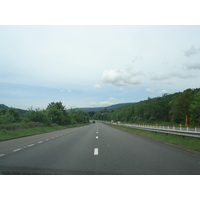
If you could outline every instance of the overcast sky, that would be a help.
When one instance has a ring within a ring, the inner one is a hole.
[[[62,101],[68,108],[80,107],[107,106],[112,104],[130,102],[137,102],[152,97],[162,96],[165,93],[173,93],[182,91],[188,88],[200,88],[200,26],[141,26],[133,25],[127,26],[122,26],[0,26],[0,66],[1,70],[0,77],[0,103],[10,106],[25,109],[32,108],[45,108],[51,102]]]

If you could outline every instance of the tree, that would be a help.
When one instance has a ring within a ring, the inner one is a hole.
[[[196,93],[192,102],[190,105],[189,110],[189,119],[190,123],[194,124],[198,122],[199,122],[199,118],[200,118],[199,114],[200,104],[200,91],[197,93]]]
[[[18,122],[20,121],[20,114],[16,109],[12,108],[2,108],[4,109],[0,109],[0,123],[3,124],[8,124]]]
[[[34,111],[31,107],[28,112],[26,112],[23,116],[23,121],[26,122],[38,122],[49,125],[50,124],[50,120],[47,114],[46,110],[41,110],[38,108],[37,107]]]
[[[185,116],[188,115],[189,115],[189,108],[192,101],[194,97],[192,89],[187,89],[182,93],[178,93],[178,94],[175,99],[172,105],[172,121],[176,123],[184,123],[185,121]]]
[[[70,124],[70,120],[69,116],[68,116],[66,111],[65,106],[62,105],[62,102],[54,102],[50,103],[47,107],[47,112],[48,116],[51,121],[51,123],[56,123],[60,125],[63,125]]]

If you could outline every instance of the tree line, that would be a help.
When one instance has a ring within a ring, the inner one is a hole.
[[[143,123],[170,122],[174,123],[185,124],[186,115],[188,116],[190,125],[200,125],[200,87],[195,89],[188,89],[181,92],[176,93],[172,94],[165,94],[161,97],[149,98],[146,100],[131,104],[132,105],[126,105],[119,108],[108,110],[105,109],[97,112],[93,115],[93,119],[111,121],[111,120],[116,121],[135,123]]]
[[[17,109],[13,108],[1,108],[0,111],[0,126],[3,127],[3,125],[11,126],[11,124],[18,123],[28,124],[29,123],[40,123],[40,125],[46,125],[48,126],[53,124],[56,125],[63,125],[80,124],[89,122],[90,117],[88,113],[82,110],[76,111],[72,109],[66,113],[66,109],[62,102],[51,102],[53,103],[49,103],[46,109],[38,109],[40,108],[34,109],[30,108],[25,114],[20,114],[20,113]]]

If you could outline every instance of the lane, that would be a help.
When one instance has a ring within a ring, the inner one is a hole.
[[[166,144],[162,143],[114,128],[108,126],[100,123],[97,123],[86,126],[77,128],[56,131],[26,138],[22,138],[11,141],[0,142],[0,171],[4,174],[14,173],[30,174],[28,173],[37,174],[134,174],[140,175],[151,174],[155,175],[158,174],[174,174],[176,175],[181,174],[185,175],[190,174],[200,174],[200,156]]]
[[[0,154],[4,154],[5,155],[10,153],[14,150],[12,149],[23,148],[29,147],[30,144],[34,144],[41,143],[45,141],[47,141],[53,139],[57,137],[64,136],[62,135],[67,134],[76,130],[78,130],[82,128],[83,127],[76,127],[74,128],[70,128],[57,131],[54,131],[42,134],[33,135],[31,136],[18,138],[4,141],[0,141]]]
[[[131,133],[125,132],[115,128],[109,127],[103,124],[99,124],[99,144],[98,169],[99,172],[103,171],[110,172],[118,174],[122,174],[157,175],[163,175],[168,174],[172,175],[185,174],[200,174],[200,156],[166,144],[155,141],[151,139],[145,138]]]
[[[31,147],[8,155],[0,158],[0,170],[2,173],[9,172],[19,173],[20,172],[26,173],[53,174],[95,174],[95,161],[93,158],[93,150],[95,147],[95,134],[96,126],[90,125],[76,129],[75,129],[69,133],[63,135],[63,131],[57,131],[57,133],[62,132],[62,136],[37,145],[31,145],[30,143]]]

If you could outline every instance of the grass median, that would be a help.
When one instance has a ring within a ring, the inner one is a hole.
[[[133,133],[134,133],[148,137],[161,141],[177,145],[183,147],[195,150],[200,151],[200,138],[186,137],[188,136],[183,137],[178,135],[173,135],[169,134],[167,135],[164,133],[155,132],[151,131],[138,129],[127,127],[115,125],[107,124],[107,123],[105,124],[122,130],[124,130]]]
[[[53,131],[69,128],[77,127],[87,125],[91,123],[86,123],[84,124],[77,124],[62,126],[55,126],[49,127],[51,126],[45,127],[37,127],[21,129],[13,130],[9,130],[1,129],[0,132],[0,140],[2,140],[7,139],[20,137],[25,136],[33,135],[35,134],[48,132]]]

